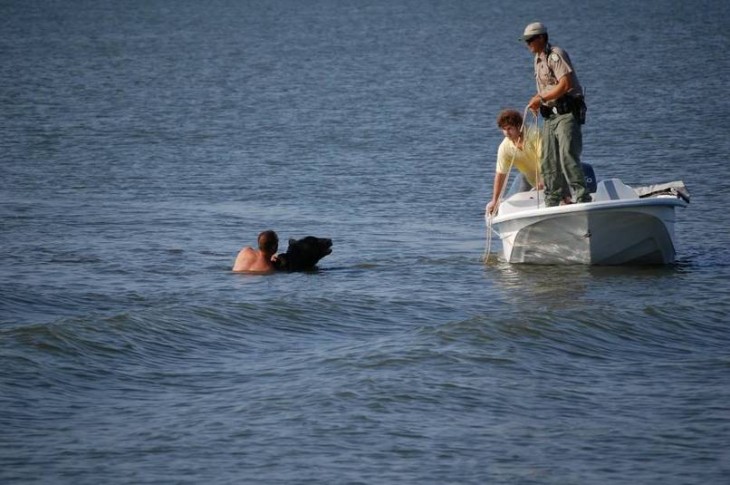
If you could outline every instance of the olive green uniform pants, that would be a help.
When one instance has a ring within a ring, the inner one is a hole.
[[[558,115],[554,114],[544,120],[543,131],[541,170],[545,187],[545,203],[547,207],[559,205],[564,196],[570,196],[571,192],[575,195],[575,202],[586,202],[592,199],[587,192],[584,175],[580,161],[582,149],[582,135],[580,123],[571,112]]]

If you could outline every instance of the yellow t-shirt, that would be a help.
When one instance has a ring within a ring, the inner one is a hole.
[[[536,176],[539,172],[540,161],[541,157],[542,141],[539,132],[534,126],[527,129],[523,146],[521,150],[508,138],[504,138],[498,149],[496,172],[502,174],[507,174],[510,168],[510,164],[521,172],[532,186],[536,186]]]

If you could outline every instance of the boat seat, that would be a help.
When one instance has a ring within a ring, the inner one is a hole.
[[[622,200],[639,199],[638,194],[630,187],[625,184],[619,179],[614,178],[602,180],[599,184],[593,198],[594,201]]]

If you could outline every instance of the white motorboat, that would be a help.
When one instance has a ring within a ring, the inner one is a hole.
[[[503,259],[511,263],[616,265],[621,264],[669,264],[675,262],[675,207],[686,207],[689,202],[689,194],[682,182],[678,182],[634,188],[623,183],[620,179],[612,178],[593,184],[592,202],[545,207],[542,191],[517,192],[504,199],[500,204],[496,216],[486,216],[487,225],[501,238]]]

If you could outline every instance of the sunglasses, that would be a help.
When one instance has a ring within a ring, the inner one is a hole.
[[[535,35],[525,40],[526,44],[529,44],[539,37],[539,35]]]

